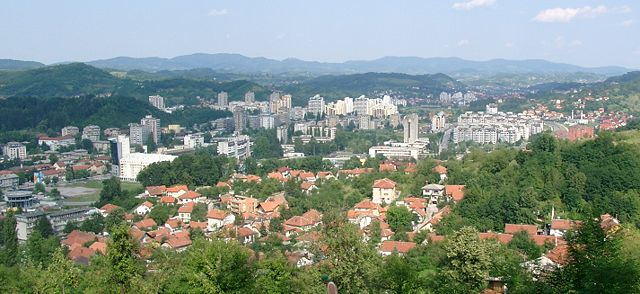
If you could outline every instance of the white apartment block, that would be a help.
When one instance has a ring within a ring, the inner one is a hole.
[[[148,96],[149,103],[153,106],[158,109],[163,110],[165,109],[165,104],[164,99],[162,96],[158,95],[154,95],[152,96]]]
[[[22,143],[16,142],[8,142],[3,148],[3,154],[11,160],[18,159],[22,160],[27,158],[27,154],[26,147]]]
[[[218,155],[224,155],[230,157],[234,157],[238,159],[243,159],[247,157],[251,156],[251,144],[250,137],[246,135],[240,135],[231,137],[223,138],[215,138],[214,140],[218,142],[217,149]]]
[[[87,139],[93,142],[100,141],[101,129],[99,126],[93,125],[88,125],[83,128],[82,133],[82,139]]]
[[[542,132],[544,124],[540,118],[520,113],[518,114],[498,112],[494,113],[478,112],[466,112],[458,117],[458,125],[454,128],[453,135],[454,144],[465,141],[473,141],[482,144],[494,144],[501,142],[512,144],[522,140],[527,141],[530,136]]]
[[[75,126],[67,126],[63,128],[62,127],[61,134],[63,136],[74,136],[78,134],[79,132],[79,128]]]
[[[120,175],[120,179],[124,181],[135,181],[140,171],[153,163],[167,161],[172,161],[176,158],[176,156],[161,154],[130,153],[121,157],[119,163]]]

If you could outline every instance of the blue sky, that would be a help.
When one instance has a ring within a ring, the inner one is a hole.
[[[120,56],[146,57],[150,56],[169,57],[199,52],[212,53],[236,53],[280,59],[292,57],[308,60],[338,62],[357,59],[375,59],[383,56],[458,57],[475,60],[485,60],[495,58],[520,59],[538,58],[587,66],[618,65],[640,68],[640,2],[611,0],[592,1],[552,0],[425,0],[410,1],[344,0],[303,1],[285,0],[185,1],[116,1],[10,1],[0,3],[0,58],[35,60],[47,63],[66,61],[83,61]]]

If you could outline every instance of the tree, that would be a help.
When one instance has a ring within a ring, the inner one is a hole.
[[[88,219],[83,222],[82,223],[79,227],[80,230],[87,232],[92,232],[97,234],[102,233],[105,229],[105,218],[99,213],[95,213]]]
[[[207,209],[207,205],[203,203],[199,203],[195,205],[191,214],[191,220],[194,221],[206,221],[207,219],[207,214],[208,210]]]
[[[70,233],[74,230],[76,230],[80,229],[80,228],[77,222],[73,221],[70,221],[69,223],[68,221],[63,230],[63,231],[65,234],[69,234]]]
[[[125,224],[125,216],[126,212],[121,208],[116,208],[107,215],[104,222],[105,224],[105,230],[110,233],[112,233],[114,229],[121,225]]]
[[[491,255],[494,250],[495,243],[485,242],[479,239],[478,231],[471,227],[465,227],[452,235],[445,247],[447,256],[448,266],[442,271],[441,276],[444,281],[441,285],[443,291],[453,293],[477,293],[485,287],[492,260]]]
[[[382,234],[380,222],[379,220],[376,220],[371,223],[370,229],[371,231],[371,236],[369,242],[372,245],[377,246],[381,241],[381,234]]]
[[[107,247],[107,255],[106,255],[110,269],[110,279],[117,288],[118,292],[125,293],[131,288],[132,282],[136,278],[140,277],[144,269],[143,265],[136,259],[135,254],[137,250],[137,244],[129,234],[129,227],[125,224],[119,224],[113,228],[111,236],[113,236]]]
[[[396,233],[410,231],[412,228],[412,222],[415,218],[414,214],[405,207],[403,206],[390,206],[386,214],[386,218],[390,228]]]
[[[54,292],[58,293],[66,293],[68,289],[77,288],[81,272],[74,264],[74,263],[65,256],[62,248],[58,248],[53,254],[52,258],[52,262],[48,265],[47,270],[48,275],[50,275],[49,283],[53,288]]]
[[[57,188],[53,188],[49,193],[50,196],[55,199],[59,199],[61,198],[61,194],[59,190]]]
[[[36,183],[34,187],[34,193],[38,194],[39,193],[45,193],[45,185],[42,183]]]
[[[113,203],[114,199],[121,197],[123,194],[121,187],[121,183],[119,179],[115,177],[111,177],[110,179],[104,180],[102,181],[103,187],[100,193],[100,197],[99,206],[109,203]]]
[[[418,277],[418,272],[412,263],[408,262],[407,258],[399,256],[395,253],[390,256],[386,257],[380,271],[377,287],[380,292],[397,293],[409,293],[413,289],[417,288],[420,283],[416,280]]]
[[[157,146],[153,133],[150,133],[147,139],[146,138],[147,151],[150,152],[154,152],[157,150]]]
[[[629,259],[622,254],[622,243],[623,233],[614,230],[608,231],[603,228],[598,221],[590,217],[580,227],[577,232],[566,234],[568,245],[569,263],[551,277],[547,283],[552,283],[556,291],[565,293],[573,291],[577,293],[640,293],[640,268],[635,259]]]
[[[148,217],[153,219],[158,225],[163,225],[169,217],[171,217],[176,214],[177,210],[177,207],[173,206],[163,205],[155,205],[150,212],[149,211]]]
[[[51,260],[52,255],[60,246],[58,238],[54,236],[51,236],[47,238],[43,238],[40,232],[35,229],[31,234],[27,240],[26,245],[26,255],[28,259],[36,265],[47,265]]]
[[[49,238],[49,237],[54,235],[54,232],[51,224],[47,217],[43,215],[43,216],[39,217],[35,224],[34,231],[38,231],[40,234],[42,238]]]
[[[2,238],[4,246],[3,250],[4,260],[4,264],[7,266],[13,266],[18,260],[18,249],[17,226],[15,215],[9,213],[4,219],[2,228],[3,234]]]
[[[280,253],[276,253],[275,255],[269,256],[262,260],[258,265],[257,275],[255,285],[255,293],[292,293],[291,284],[292,275],[294,270],[284,256]]]
[[[514,235],[511,241],[509,242],[508,247],[513,249],[527,256],[526,260],[530,260],[538,258],[542,253],[542,248],[536,245],[535,241],[529,236],[527,232],[521,231]]]
[[[236,242],[225,242],[220,240],[208,241],[201,239],[197,239],[185,253],[181,263],[178,267],[176,275],[167,287],[167,292],[172,293],[200,292],[201,293],[250,293],[254,288],[255,267],[250,261],[250,256],[249,251]]]
[[[52,165],[58,162],[59,160],[58,156],[54,154],[50,154],[48,159],[49,159],[50,164]]]

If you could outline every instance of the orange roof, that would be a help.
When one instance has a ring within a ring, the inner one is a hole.
[[[146,234],[145,232],[141,230],[134,226],[135,227],[131,227],[129,231],[130,235],[136,240],[141,240]]]
[[[180,221],[177,219],[168,219],[165,224],[174,229],[180,227]]]
[[[397,167],[394,164],[390,163],[381,163],[379,166],[379,171],[383,172],[384,171],[396,171]]]
[[[178,210],[179,213],[190,213],[192,212],[195,205],[195,203],[194,202],[190,202],[181,206]]]
[[[509,243],[513,237],[513,235],[511,234],[504,234],[488,232],[486,233],[480,233],[479,235],[480,239],[495,239],[500,242],[500,243],[505,244]]]
[[[287,179],[280,173],[276,172],[272,172],[267,175],[267,177],[271,179],[275,179],[281,181],[286,181]]]
[[[193,229],[198,228],[202,230],[204,230],[206,229],[208,225],[206,221],[201,222],[193,221],[192,221],[189,223],[189,227]]]
[[[318,223],[319,222],[322,220],[322,216],[320,212],[314,209],[311,209],[303,214],[302,217],[303,217],[309,220],[314,223]]]
[[[514,234],[520,231],[524,231],[531,236],[533,236],[537,235],[537,227],[536,225],[516,224],[505,224],[505,233],[510,234]]]
[[[444,241],[445,237],[445,236],[434,234],[436,233],[433,233],[429,235],[429,238],[430,242],[434,243],[438,243]]]
[[[245,237],[250,236],[255,234],[255,232],[251,229],[247,227],[239,227],[237,231],[239,237]]]
[[[440,174],[446,174],[447,172],[447,168],[439,164],[436,166],[435,166],[432,170],[437,173]]]
[[[192,200],[200,197],[201,195],[201,194],[194,191],[187,191],[186,193],[180,196],[179,195],[179,199],[192,199]]]
[[[373,188],[388,189],[393,189],[396,187],[396,183],[393,181],[387,178],[383,178],[385,179],[380,179],[375,181],[373,185]]]
[[[149,202],[150,201],[146,201],[141,204],[142,205],[143,205],[149,208],[152,208],[154,206],[153,203]]]
[[[94,242],[89,248],[95,251],[95,252],[99,252],[104,255],[106,254],[107,247],[105,242]]]
[[[299,186],[304,190],[308,190],[312,188],[313,187],[315,187],[315,184],[311,182],[304,182]]]
[[[134,226],[141,230],[147,230],[157,226],[156,222],[151,218],[146,218],[134,224]]]
[[[209,211],[208,210],[207,218],[217,219],[221,220],[225,218],[228,215],[225,211],[217,209],[213,209]]]
[[[216,185],[216,187],[223,188],[231,188],[231,185],[229,183],[223,182],[218,182]]]
[[[551,229],[558,230],[568,230],[573,229],[576,225],[577,223],[572,220],[560,219],[553,219],[551,223]]]
[[[464,197],[464,192],[465,186],[463,185],[445,185],[445,193],[450,196],[453,200],[454,201],[461,201]]]
[[[327,171],[321,171],[317,173],[317,177],[320,178],[325,178],[329,176],[332,176],[332,173]]]
[[[290,172],[290,176],[295,177],[296,177],[302,173],[303,172],[305,171],[297,170],[291,170]]]
[[[99,210],[101,210],[108,214],[112,212],[116,209],[120,208],[120,207],[109,203],[107,204],[106,204]]]
[[[396,251],[399,253],[406,253],[408,252],[416,246],[416,243],[411,242],[393,241],[383,241],[380,247],[380,251],[385,252],[391,252]]]
[[[415,164],[414,163],[411,163],[407,164],[407,165],[404,170],[405,173],[413,173],[417,172],[417,169]]]
[[[302,180],[307,180],[313,178],[315,178],[315,176],[312,172],[308,172],[304,171],[300,173],[299,176]]]
[[[91,259],[91,257],[95,255],[95,250],[90,248],[80,247],[76,247],[68,253],[68,257],[72,260],[80,262],[83,258],[87,261]]]
[[[365,199],[356,204],[354,208],[360,210],[380,210],[381,208],[381,206],[380,205],[373,202],[369,199]]]
[[[182,237],[170,236],[166,242],[170,247],[174,249],[181,248],[188,246],[192,244],[192,241],[187,237]]]
[[[276,211],[280,204],[279,202],[275,201],[264,201],[266,202],[262,202],[259,204],[263,211],[266,212],[272,212]]]
[[[166,189],[167,192],[170,193],[175,193],[181,191],[189,191],[189,189],[187,185],[177,185],[167,188]]]
[[[74,171],[85,170],[89,169],[92,166],[88,165],[75,165],[77,166],[72,166],[72,170]]]
[[[67,235],[66,239],[61,242],[62,244],[67,246],[70,247],[77,245],[83,246],[85,243],[96,240],[96,235],[92,233],[80,231],[78,230],[73,230],[72,232]]]
[[[304,217],[300,216],[294,216],[284,222],[284,225],[287,225],[293,227],[302,227],[314,225],[312,221]]]
[[[166,186],[162,185],[163,186],[150,186],[146,187],[146,190],[150,195],[155,196],[163,195],[167,190]]]
[[[175,198],[171,196],[165,196],[161,198],[160,202],[166,204],[172,204],[176,202],[176,198]]]
[[[535,236],[531,236],[534,241],[538,246],[542,246],[546,243],[556,244],[556,242],[559,244],[563,244],[567,242],[561,237],[552,236],[548,235],[533,235]]]
[[[261,179],[259,176],[253,175],[249,174],[251,175],[247,175],[245,181],[248,182],[253,182],[258,183],[262,180]]]
[[[568,246],[566,245],[561,245],[557,246],[546,254],[545,256],[555,263],[560,265],[564,265],[568,263],[569,256],[568,251]]]

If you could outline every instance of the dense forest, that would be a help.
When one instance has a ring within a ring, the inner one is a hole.
[[[174,123],[189,126],[223,117],[231,116],[231,112],[204,108],[189,108],[169,114],[156,109],[147,102],[124,96],[103,97],[85,96],[76,98],[50,98],[16,97],[0,100],[0,131],[13,131],[29,129],[42,132],[51,133],[59,132],[62,127],[69,125],[73,125],[81,127],[92,124],[105,128],[111,127],[126,128],[129,123],[138,122],[146,113],[161,119],[163,125]]]

